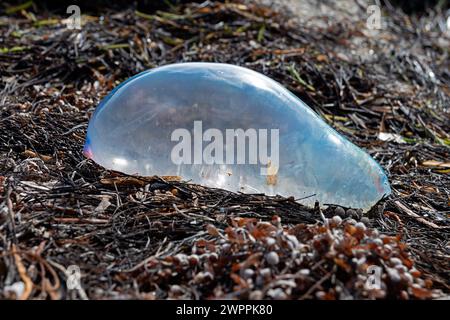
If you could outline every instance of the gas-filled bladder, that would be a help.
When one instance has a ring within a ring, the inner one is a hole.
[[[257,72],[233,65],[214,63],[181,63],[156,68],[139,74],[125,81],[104,98],[95,111],[90,121],[84,151],[85,155],[104,167],[129,174],[170,176],[177,175],[191,182],[238,192],[274,195],[293,196],[306,204],[312,204],[317,200],[322,204],[334,204],[349,207],[368,209],[391,192],[387,177],[380,166],[368,154],[335,131],[304,103],[280,84]]]

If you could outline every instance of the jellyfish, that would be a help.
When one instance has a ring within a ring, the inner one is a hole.
[[[132,175],[149,176],[179,176],[185,181],[235,192],[291,196],[308,206],[318,201],[322,205],[337,205],[368,210],[391,191],[387,177],[380,165],[364,151],[342,136],[301,100],[277,82],[259,73],[243,67],[218,63],[178,63],[149,70],[130,78],[118,86],[99,103],[89,122],[84,150],[85,156],[106,168]]]

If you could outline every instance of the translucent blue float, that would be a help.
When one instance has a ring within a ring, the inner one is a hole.
[[[279,194],[285,196],[293,196],[308,205],[318,200],[321,204],[334,204],[348,207],[368,209],[391,192],[387,177],[380,166],[369,155],[346,139],[329,126],[310,108],[280,84],[263,75],[248,69],[232,65],[211,63],[186,63],[165,66],[141,73],[125,81],[111,92],[98,106],[90,121],[84,151],[85,155],[104,167],[129,174],[143,175],[178,176],[198,184],[247,193]]]

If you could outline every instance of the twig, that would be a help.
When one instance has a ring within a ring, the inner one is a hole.
[[[31,293],[33,287],[33,283],[29,277],[26,272],[26,268],[24,266],[22,262],[22,260],[17,251],[16,246],[14,243],[12,246],[12,253],[14,257],[15,263],[17,267],[20,276],[25,286],[24,290],[22,294],[19,298],[19,300],[27,300]]]

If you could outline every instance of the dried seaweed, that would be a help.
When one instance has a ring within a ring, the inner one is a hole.
[[[6,12],[0,19],[0,297],[68,299],[85,298],[232,298],[311,299],[381,298],[420,299],[435,298],[449,293],[449,168],[450,36],[437,25],[429,24],[444,17],[439,10],[423,16],[409,16],[392,7],[385,8],[386,27],[380,32],[362,32],[366,12],[363,4],[356,15],[357,23],[328,2],[332,15],[300,19],[281,6],[234,0],[226,2],[178,3],[164,8],[134,7],[101,9],[84,17],[81,31],[67,30],[64,25],[65,14],[44,12],[38,4]],[[211,61],[231,63],[248,67],[273,77],[299,96],[349,139],[367,150],[388,171],[394,194],[366,214],[354,209],[330,207],[322,213],[318,208],[307,208],[289,198],[237,194],[158,177],[131,177],[108,171],[83,158],[81,153],[88,120],[99,100],[124,79],[148,68],[179,61]],[[368,265],[378,266],[383,269],[382,287],[376,290],[366,287]],[[82,272],[82,288],[68,291],[66,270],[71,265],[78,265]]]

